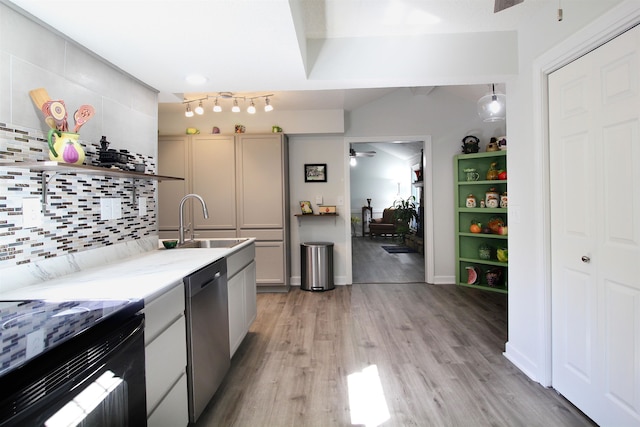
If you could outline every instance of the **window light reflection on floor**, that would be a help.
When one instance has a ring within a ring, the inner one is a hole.
[[[390,416],[376,365],[370,365],[361,371],[348,375],[348,389],[351,419],[351,425],[363,425],[367,427],[375,427],[380,425],[391,418]]]

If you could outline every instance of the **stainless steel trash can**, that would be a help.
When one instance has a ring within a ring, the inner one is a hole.
[[[330,242],[305,242],[300,245],[301,259],[301,289],[311,291],[324,291],[334,289],[333,256],[333,248],[334,244]]]

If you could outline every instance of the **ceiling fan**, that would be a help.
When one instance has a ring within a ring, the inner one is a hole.
[[[356,151],[352,148],[350,148],[350,157],[372,157],[376,155],[376,151]]]
[[[495,0],[494,9],[494,13],[496,13],[515,5],[523,2],[525,0]]]

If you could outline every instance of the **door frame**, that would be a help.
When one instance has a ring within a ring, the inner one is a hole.
[[[640,17],[640,9],[635,1],[627,0],[605,14],[592,23],[542,55],[533,64],[533,103],[534,142],[538,140],[536,157],[541,159],[541,168],[534,179],[538,184],[538,190],[543,196],[543,251],[542,257],[544,282],[543,297],[545,311],[543,328],[544,360],[543,378],[540,378],[540,383],[545,386],[552,386],[552,313],[551,235],[550,176],[548,102],[548,75],[578,58],[599,47],[638,24]]]
[[[424,210],[424,259],[425,275],[424,279],[425,283],[434,283],[434,272],[435,268],[433,226],[433,170],[432,141],[430,135],[406,135],[402,136],[368,137],[344,137],[344,164],[343,162],[345,181],[345,204],[347,212],[351,213],[351,186],[350,173],[349,154],[350,144],[355,143],[373,142],[408,141],[423,141],[423,154],[422,158],[423,172],[423,180],[424,184],[423,188]],[[346,263],[347,283],[353,284],[352,253],[351,238],[346,240],[346,252],[347,258]],[[348,236],[351,233],[350,224],[346,221],[348,229]]]

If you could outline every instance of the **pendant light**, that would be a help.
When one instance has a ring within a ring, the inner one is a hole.
[[[247,112],[250,114],[255,114],[256,112],[256,110],[253,99],[252,98],[250,105],[247,109]]]
[[[356,155],[355,150],[351,148],[350,151],[350,166],[352,166],[352,167],[357,165]]]
[[[479,99],[477,106],[478,115],[482,118],[484,122],[492,122],[505,120],[506,110],[506,96],[503,94],[495,94],[495,84],[492,84],[492,93],[486,95]]]
[[[240,108],[239,108],[237,99],[234,99],[232,110],[232,112],[236,113],[240,112]]]

